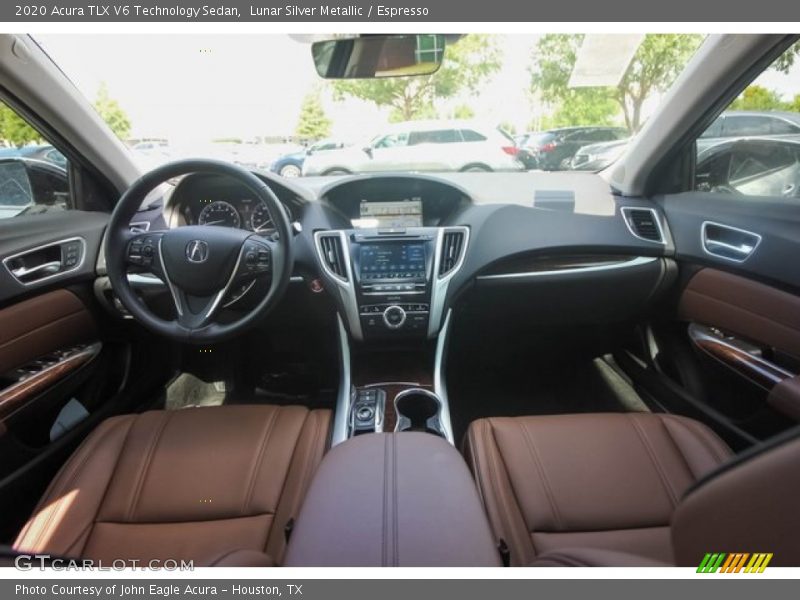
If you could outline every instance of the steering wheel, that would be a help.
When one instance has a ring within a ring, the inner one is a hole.
[[[111,215],[106,234],[105,251],[107,274],[112,288],[123,305],[137,321],[153,332],[181,342],[200,343],[218,342],[236,335],[251,327],[273,308],[286,290],[292,272],[291,231],[289,220],[278,198],[267,184],[250,172],[232,164],[213,160],[198,159],[173,162],[159,167],[141,177],[123,194]],[[241,229],[213,226],[185,226],[170,230],[132,233],[129,224],[149,192],[166,181],[190,173],[204,173],[228,176],[243,184],[256,198],[266,203],[277,233],[269,238]],[[127,276],[129,270],[152,273],[165,282],[175,303],[175,320],[165,320],[155,315],[131,288]],[[259,279],[268,283],[266,291],[255,307],[243,316],[230,323],[218,323],[213,320],[227,293],[236,287]]]

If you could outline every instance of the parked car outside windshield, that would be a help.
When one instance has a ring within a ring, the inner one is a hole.
[[[450,121],[411,121],[397,124],[372,139],[369,144],[314,154],[306,158],[303,167],[303,175],[335,175],[364,172],[411,171],[465,171],[469,172],[520,171],[525,168],[517,158],[518,149],[513,139],[501,131],[483,127],[470,122]]]
[[[326,139],[314,143],[304,149],[279,156],[270,166],[270,171],[287,178],[295,178],[301,176],[303,167],[306,157],[319,152],[323,152],[343,148],[348,145],[341,141]]]

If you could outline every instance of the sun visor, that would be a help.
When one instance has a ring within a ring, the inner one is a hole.
[[[590,87],[615,87],[619,84],[644,37],[640,34],[615,34],[611,35],[586,35],[581,46],[578,51],[575,64],[568,83],[569,88]]]

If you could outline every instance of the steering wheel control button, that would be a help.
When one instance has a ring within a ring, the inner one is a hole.
[[[146,268],[152,267],[156,259],[158,250],[159,235],[148,234],[133,238],[128,244],[125,256],[128,264]],[[78,253],[70,248],[65,248],[65,262],[74,260],[76,265],[80,257]]]
[[[249,277],[271,272],[271,251],[269,247],[259,242],[253,241],[248,241],[244,246],[242,250],[242,263],[239,269],[240,276]]]
[[[402,327],[406,320],[406,313],[403,308],[397,305],[392,305],[385,309],[383,316],[383,321],[388,328],[394,330]]]

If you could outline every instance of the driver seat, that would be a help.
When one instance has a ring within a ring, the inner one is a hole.
[[[102,422],[87,438],[58,473],[15,543],[15,551],[102,560],[105,564],[121,559],[145,561],[193,560],[196,566],[265,566],[282,563],[288,522],[296,515],[308,485],[328,445],[331,415],[329,410],[309,410],[300,406],[231,405],[117,416]]]

